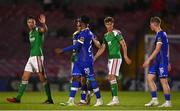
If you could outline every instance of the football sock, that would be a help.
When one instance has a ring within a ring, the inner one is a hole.
[[[42,84],[44,85],[45,92],[47,96],[48,100],[52,100],[50,87],[49,83],[46,81]]]
[[[100,99],[101,97],[100,91],[98,85],[96,81],[94,80],[95,81],[91,81],[90,84],[92,88],[94,93],[95,93],[97,99]]]
[[[111,90],[112,94],[113,97],[118,95],[118,85],[116,80],[111,80],[113,81],[110,81],[111,86]]]
[[[18,92],[16,98],[17,100],[21,100],[21,96],[22,97],[28,83],[28,81],[22,81],[20,85],[19,86]]]

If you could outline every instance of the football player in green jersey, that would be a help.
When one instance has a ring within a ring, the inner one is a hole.
[[[48,104],[53,104],[53,100],[52,100],[50,88],[49,83],[47,79],[46,73],[44,67],[44,63],[43,48],[44,38],[44,34],[48,29],[46,23],[46,18],[42,13],[39,18],[39,22],[40,22],[42,26],[41,27],[37,27],[36,25],[36,21],[34,17],[28,17],[27,20],[27,24],[30,31],[29,32],[29,38],[31,47],[30,56],[26,65],[24,71],[22,78],[22,81],[20,85],[19,84],[19,89],[16,97],[14,98],[7,98],[7,101],[14,103],[20,103],[21,99],[21,98],[23,95],[27,86],[27,85],[32,73],[37,73],[41,82],[42,82],[43,86],[44,86],[47,97],[47,100],[43,103]]]
[[[122,46],[123,51],[123,55],[124,59],[127,64],[131,64],[131,61],[127,54],[127,47],[124,39],[120,31],[115,29],[114,28],[114,19],[111,17],[107,17],[104,19],[104,23],[107,29],[107,33],[105,34],[104,35],[103,42],[101,47],[96,54],[94,58],[95,61],[104,51],[107,46],[108,52],[108,68],[109,72],[108,79],[110,83],[111,87],[112,97],[113,97],[112,99],[107,105],[111,106],[114,105],[118,105],[119,103],[118,94],[118,90],[117,77],[119,76],[119,72],[122,61],[122,58],[120,50]]]

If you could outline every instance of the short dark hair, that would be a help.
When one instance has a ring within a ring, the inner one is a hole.
[[[104,23],[106,23],[110,22],[114,23],[114,18],[112,17],[107,17],[104,19]]]
[[[161,24],[161,19],[159,17],[155,16],[156,17],[151,17],[150,22],[154,22],[158,24]]]
[[[28,15],[27,20],[32,19],[36,20],[37,19],[33,16],[29,16]]]

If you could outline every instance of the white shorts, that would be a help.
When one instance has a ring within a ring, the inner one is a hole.
[[[44,57],[42,56],[34,56],[29,58],[27,63],[25,67],[25,71],[32,72],[37,72],[35,73],[44,72]]]
[[[111,75],[110,74],[114,75],[119,76],[119,72],[122,61],[122,59],[109,59],[108,62],[108,67],[109,73],[107,74]]]

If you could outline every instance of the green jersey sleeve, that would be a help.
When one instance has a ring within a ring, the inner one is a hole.
[[[120,41],[123,40],[123,36],[121,35],[119,35],[115,37]]]

